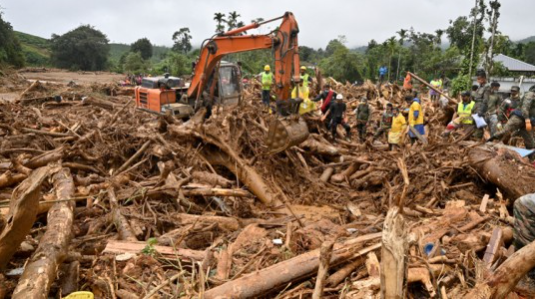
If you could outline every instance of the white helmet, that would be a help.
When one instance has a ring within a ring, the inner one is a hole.
[[[337,94],[336,99],[339,100],[343,100],[343,95],[341,94]]]

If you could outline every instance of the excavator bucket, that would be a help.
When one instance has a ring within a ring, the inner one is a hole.
[[[283,118],[273,118],[269,126],[269,129],[266,141],[270,153],[273,154],[279,153],[292,146],[297,145],[305,141],[309,135],[308,127],[304,119],[295,115]]]

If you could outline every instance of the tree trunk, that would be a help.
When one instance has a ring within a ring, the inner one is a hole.
[[[126,218],[122,214],[113,188],[109,186],[108,191],[108,195],[111,205],[113,222],[119,234],[119,239],[127,241],[138,241],[135,234]]]
[[[407,268],[406,259],[408,247],[406,225],[398,207],[392,207],[388,213],[385,219],[382,238],[381,263],[381,287],[382,299],[404,298],[407,273]]]
[[[495,272],[483,283],[477,285],[465,298],[490,299],[500,299],[505,298],[513,289],[517,284],[529,271],[535,267],[535,242],[533,242],[516,252],[497,268]]]
[[[317,271],[320,261],[320,250],[317,249],[273,265],[264,269],[252,273],[209,290],[205,294],[205,299],[226,298],[250,298],[259,296],[275,290],[292,282],[311,276]],[[333,253],[330,264],[335,266],[350,259],[359,257],[371,251],[378,249],[382,245],[378,244],[356,251],[355,249],[361,247],[362,243],[379,238],[381,233],[366,235],[339,244],[335,244]]]
[[[500,148],[496,151],[494,148],[481,146],[473,148],[468,152],[469,164],[485,179],[494,184],[511,199],[516,199],[526,194],[535,193],[535,168],[521,160],[517,154],[505,148]],[[522,168],[521,172],[518,171]]]
[[[58,268],[63,262],[67,254],[69,245],[72,238],[73,211],[74,205],[73,201],[57,202],[50,210],[47,217],[47,228],[45,233],[41,239],[38,247],[30,261],[26,266],[17,286],[14,291],[13,296],[14,299],[33,298],[48,298],[50,287],[56,278]],[[60,200],[68,199],[73,197],[75,190],[73,179],[68,168],[64,168],[54,176],[54,185],[56,193],[56,197]]]
[[[32,174],[18,186],[13,192],[8,216],[6,217],[7,223],[0,236],[0,269],[4,269],[26,236],[29,232],[35,221],[39,206],[40,192],[41,186],[45,179],[50,175],[51,169],[48,167],[43,167],[32,172]]]

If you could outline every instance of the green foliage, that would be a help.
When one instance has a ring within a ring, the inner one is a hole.
[[[193,59],[184,54],[175,52],[174,51],[170,51],[166,54],[166,58],[156,65],[155,64],[154,70],[159,73],[163,73],[167,72],[174,76],[182,76],[191,74],[192,70],[191,67],[191,63]]]
[[[531,64],[535,64],[535,42],[532,41],[525,45],[523,53],[523,58],[526,62]]]
[[[267,64],[273,66],[274,62],[271,50],[257,50],[255,51],[251,51],[240,53],[232,54],[225,57],[224,60],[231,62],[237,63],[239,60],[242,64],[242,70],[245,76],[249,76],[258,74],[263,71],[263,67]]]
[[[139,39],[131,45],[130,50],[132,52],[137,52],[141,53],[141,57],[145,60],[146,60],[150,59],[153,55],[153,47],[150,41],[146,38],[142,38],[140,39]]]
[[[74,70],[84,70],[93,71],[106,69],[108,65],[108,59],[109,49],[108,40],[105,34],[89,25],[82,25],[77,28],[66,33],[60,36],[54,34],[51,40],[52,62],[56,67]]]
[[[151,256],[153,257],[157,252],[157,251],[154,247],[157,243],[157,239],[155,238],[149,238],[147,241],[147,245],[142,249],[142,253],[146,255]]]
[[[192,35],[191,37],[189,28],[185,27],[180,29],[173,34],[172,39],[174,42],[174,44],[172,48],[173,51],[180,52],[186,54],[191,51],[192,47],[191,43]]]
[[[471,86],[472,86],[472,81],[470,77],[466,74],[467,75],[460,75],[455,78],[451,81],[451,90],[450,92],[454,97],[464,91],[469,91]]]
[[[144,60],[140,52],[130,52],[125,58],[123,69],[126,72],[136,74],[140,74],[147,73],[148,69],[149,69],[149,65],[148,61]]]
[[[17,67],[22,67],[25,63],[20,42],[16,35],[15,35],[12,27],[10,23],[6,22],[2,19],[2,12],[0,12],[0,64],[6,64],[11,65]]]
[[[225,29],[225,28],[224,24],[226,23],[225,14],[219,12],[214,14],[214,18],[213,18],[216,22],[216,28],[215,32],[218,34],[220,34],[224,33]]]
[[[23,54],[25,58],[26,64],[32,66],[48,66],[50,63],[50,41],[46,39],[28,34],[20,32],[14,31],[21,44]]]
[[[364,65],[364,60],[362,55],[355,52],[351,52],[341,41],[330,41],[327,52],[332,52],[332,54],[320,62],[320,66],[321,68],[327,76],[331,76],[339,81],[347,81],[352,82],[356,80],[362,81],[363,77],[361,71]]]

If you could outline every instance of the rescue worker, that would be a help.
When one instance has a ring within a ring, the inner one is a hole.
[[[346,111],[347,107],[343,99],[344,99],[342,94],[338,94],[335,101],[330,105],[329,109],[326,114],[322,117],[322,121],[325,121],[326,118],[329,117],[331,118],[331,122],[330,127],[332,135],[333,140],[336,140],[337,130],[338,125],[342,125],[346,132],[346,137],[347,141],[351,141],[351,134],[350,127],[346,121]]]
[[[512,86],[510,92],[510,97],[506,99],[502,102],[498,108],[497,114],[498,122],[496,126],[496,131],[501,131],[507,122],[510,117],[512,111],[518,109],[519,101],[520,101],[519,94],[520,90],[518,86]]]
[[[405,132],[407,125],[406,119],[400,111],[400,107],[394,107],[393,110],[393,117],[391,130],[388,133],[388,142],[391,151],[394,146],[399,146],[402,140],[404,132]]]
[[[425,134],[424,121],[424,117],[422,109],[420,100],[418,97],[414,97],[413,101],[409,109],[409,126],[418,133],[423,136]],[[409,130],[409,136],[411,139],[411,145],[417,140],[417,136],[413,132]]]
[[[333,90],[329,84],[324,84],[322,92],[312,101],[316,102],[323,101],[320,109],[321,109],[322,114],[326,114],[328,110],[331,103],[335,101],[332,100],[336,99],[337,93]]]
[[[473,85],[471,88],[471,94],[472,100],[474,100],[476,96],[476,93],[479,87],[478,85]]]
[[[497,82],[492,82],[491,87],[488,104],[487,112],[486,117],[486,121],[490,128],[490,132],[492,136],[496,133],[498,122],[498,110],[503,101],[502,97],[498,92],[501,85]]]
[[[532,134],[532,121],[535,121],[535,85],[530,88],[528,93],[524,95],[519,106],[519,108],[512,111],[506,124],[503,129],[492,136],[486,141],[490,141],[503,138],[506,134],[518,131],[518,134],[523,138],[526,149],[531,149],[535,148],[535,141]],[[529,158],[533,160],[533,157]]]
[[[355,116],[356,114],[357,125],[357,129],[359,136],[360,141],[363,142],[365,141],[366,137],[367,126],[371,119],[371,117],[372,113],[371,108],[367,102],[367,98],[366,97],[362,97],[359,104],[355,110],[354,109]]]
[[[373,136],[373,140],[375,140],[384,134],[388,135],[388,131],[391,129],[392,125],[393,118],[393,114],[392,109],[393,111],[393,105],[389,102],[386,106],[385,112],[383,113],[381,118],[379,127],[377,131]]]
[[[515,200],[513,210],[514,219],[513,232],[513,245],[517,251],[523,247],[531,243],[535,240],[535,194],[527,194]]]
[[[301,78],[299,82],[294,88],[292,91],[291,95],[292,99],[295,99],[300,101],[299,112],[300,115],[302,115],[310,112],[315,110],[315,103],[309,99],[309,88],[304,85],[304,82]]]
[[[300,77],[303,82],[303,85],[308,88],[311,83],[312,83],[312,79],[306,71],[307,71],[307,68],[304,66],[303,65],[300,69]]]
[[[261,74],[262,94],[262,100],[263,104],[267,107],[269,107],[270,103],[270,96],[271,88],[273,84],[273,75],[271,71],[271,69],[269,65],[265,65],[263,74],[262,72]]]
[[[407,74],[404,80],[403,84],[403,88],[405,92],[411,93],[412,91],[412,79],[408,71]]]
[[[379,84],[381,85],[384,80],[386,75],[387,75],[388,70],[386,66],[385,67],[384,65],[379,68]]]
[[[438,90],[442,90],[441,89],[442,82],[436,77],[435,76],[433,80],[431,80],[430,85],[434,88]],[[430,98],[433,103],[435,103],[439,98],[439,93],[436,91],[432,89],[430,89]]]
[[[477,81],[480,84],[476,92],[475,90],[475,97],[474,99],[475,103],[474,112],[480,117],[485,117],[488,109],[488,103],[490,95],[490,89],[487,83],[487,76],[485,70],[480,70],[476,71]],[[483,138],[483,128],[479,128],[475,131],[473,136],[477,139]]]
[[[460,127],[473,126],[473,121],[472,116],[475,103],[471,98],[471,93],[467,91],[462,93],[462,102],[458,104],[457,110],[454,114],[451,122],[447,125],[446,129],[441,136],[445,137],[449,136],[453,131]]]

